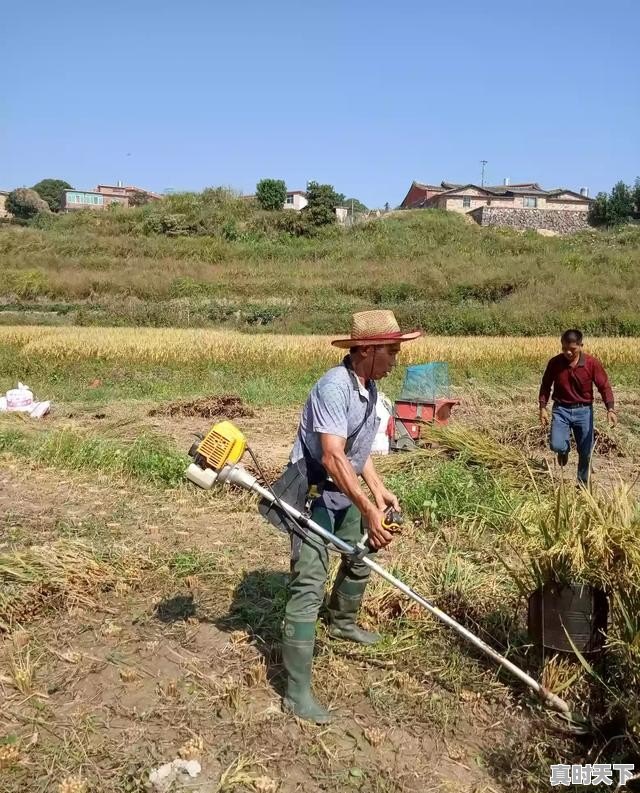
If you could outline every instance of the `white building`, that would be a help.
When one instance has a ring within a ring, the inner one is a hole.
[[[286,198],[282,209],[300,211],[306,207],[309,203],[307,197],[306,192],[302,190],[291,190],[286,192]],[[342,207],[335,207],[335,213],[338,224],[342,225],[346,224],[349,212],[348,208]],[[243,196],[247,199],[255,199],[255,195]]]
[[[300,190],[296,190],[292,191],[287,191],[286,199],[283,209],[292,209],[298,211],[302,210],[308,203],[305,192]]]

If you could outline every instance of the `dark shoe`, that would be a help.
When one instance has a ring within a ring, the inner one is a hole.
[[[331,624],[328,631],[330,637],[351,641],[365,645],[372,645],[381,641],[382,637],[376,632],[371,632],[359,627],[354,621],[353,623]]]
[[[317,702],[310,692],[297,694],[295,698],[287,695],[283,699],[283,709],[287,712],[291,713],[302,720],[318,725],[329,724],[332,720],[331,714]]]
[[[567,465],[569,456],[569,452],[558,452],[557,455],[557,460],[560,467],[564,467]]]
[[[329,628],[328,632],[330,637],[351,641],[365,645],[371,645],[381,641],[381,637],[378,633],[367,631],[357,625],[356,618],[368,579],[352,579],[339,572],[328,604],[329,622]]]
[[[287,674],[286,693],[283,699],[283,708],[303,720],[317,724],[325,724],[331,721],[331,715],[324,707],[317,702],[311,691],[311,679],[313,655],[315,639],[315,622],[294,622],[286,619],[283,632],[282,651],[283,663]]]

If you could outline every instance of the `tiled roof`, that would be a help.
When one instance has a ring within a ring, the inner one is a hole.
[[[435,191],[439,191],[441,192],[446,189],[443,185],[433,185],[419,182],[414,180],[413,185],[414,186],[420,189]]]
[[[414,180],[409,191],[402,203],[403,207],[411,195],[411,201],[405,205],[409,208],[416,208],[432,205],[440,196],[457,195],[463,194],[467,190],[479,191],[486,196],[537,196],[546,197],[552,201],[559,195],[566,195],[582,201],[590,202],[594,200],[568,188],[555,188],[547,191],[535,182],[518,183],[498,185],[480,185],[471,183],[461,184],[444,181],[439,185],[418,182]],[[426,197],[427,192],[433,193],[430,199]],[[424,195],[420,195],[418,191],[424,191]],[[415,188],[416,192],[412,193]]]
[[[555,188],[551,190],[546,190],[537,183],[520,183],[496,186],[480,185],[470,183],[457,185],[453,183],[443,182],[442,184],[446,189],[447,193],[463,192],[465,189],[470,188],[482,191],[490,195],[502,196],[519,195],[546,196],[551,198],[560,194],[567,193],[586,200],[587,197],[567,188]]]
[[[449,183],[443,180],[442,184],[443,188],[447,190],[464,188],[470,186],[479,187],[490,192],[503,192],[506,190],[513,190],[532,189],[542,191],[542,189],[539,184],[534,182],[528,183],[517,183],[505,185],[499,185],[495,186],[487,185],[481,186],[477,185]]]

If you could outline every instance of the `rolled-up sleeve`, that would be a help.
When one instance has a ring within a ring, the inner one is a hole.
[[[310,408],[311,428],[314,432],[335,435],[346,439],[348,435],[348,415],[349,397],[348,388],[339,383],[331,382],[319,385],[312,393]]]

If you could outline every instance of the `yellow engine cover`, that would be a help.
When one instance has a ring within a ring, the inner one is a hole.
[[[231,421],[223,421],[214,425],[198,447],[198,454],[202,456],[211,468],[218,471],[226,464],[235,464],[241,459],[246,449],[246,442],[243,434]]]

